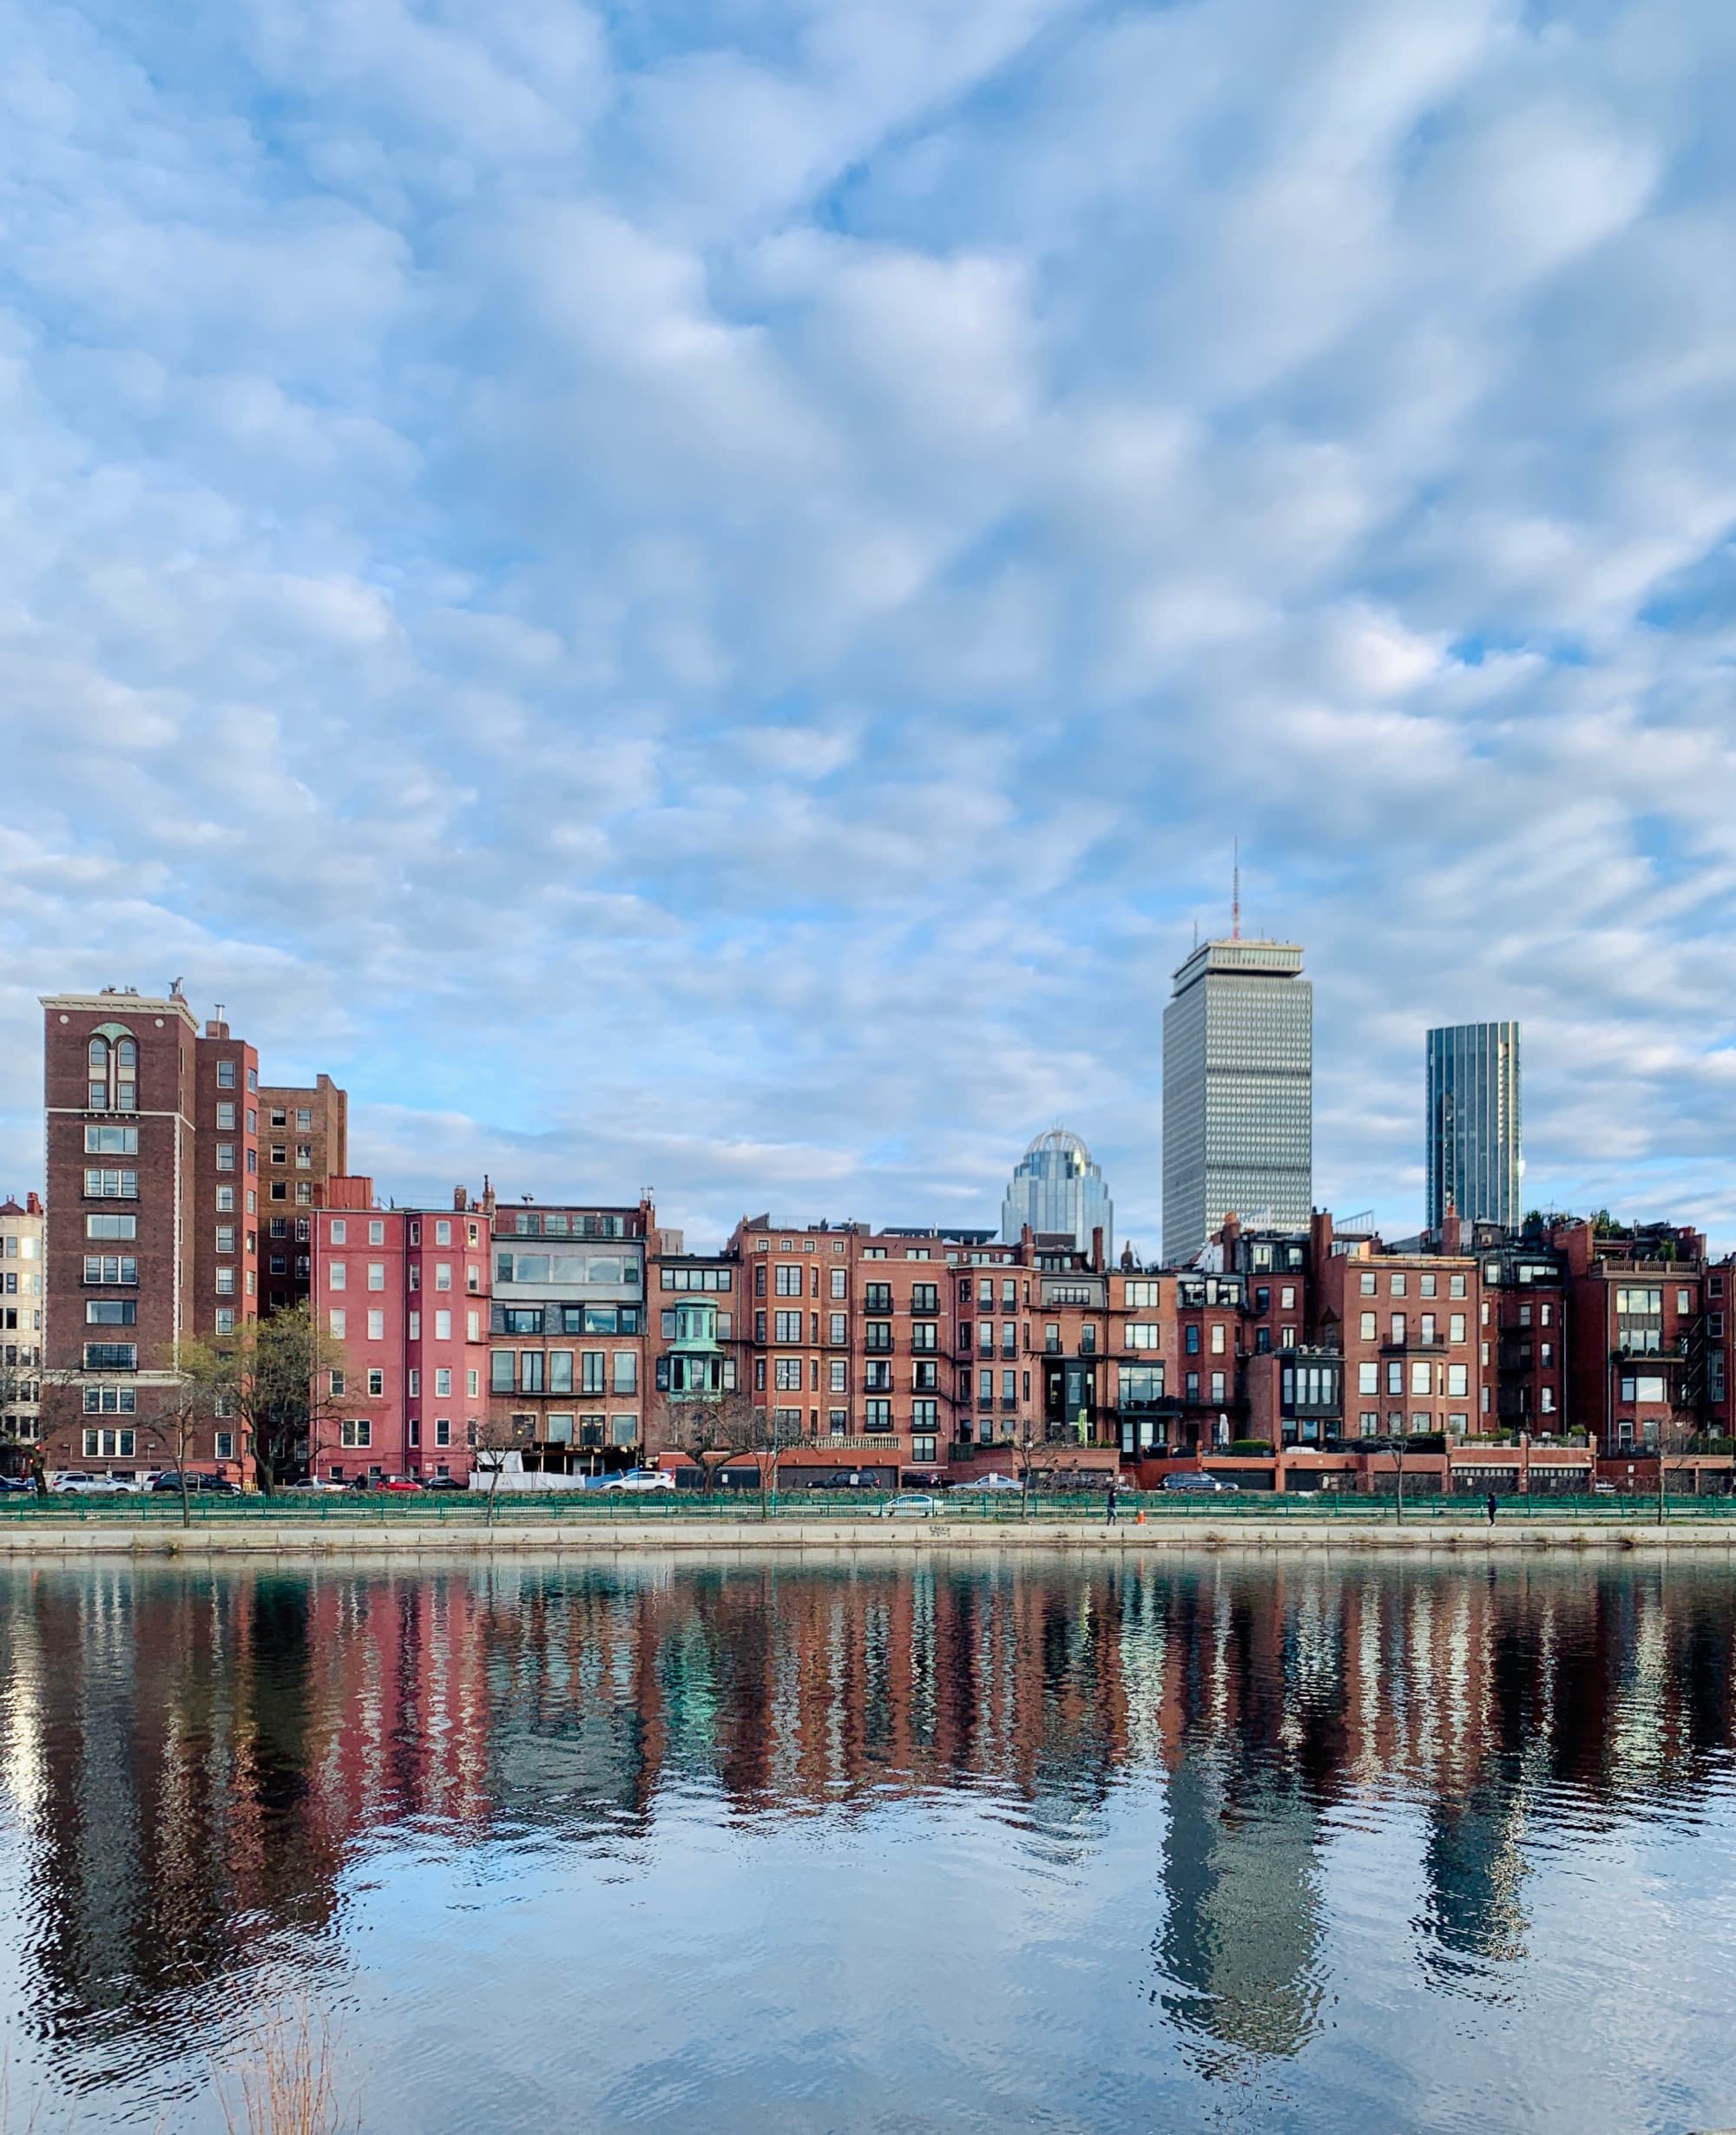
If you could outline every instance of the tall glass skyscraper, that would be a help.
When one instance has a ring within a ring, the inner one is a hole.
[[[1180,1265],[1193,1260],[1228,1213],[1262,1227],[1304,1231],[1312,1213],[1312,984],[1301,976],[1303,950],[1297,945],[1237,937],[1202,943],[1177,971],[1163,1032],[1163,1250],[1166,1261]]]
[[[1037,1137],[1029,1146],[1015,1172],[1003,1205],[1002,1236],[1005,1242],[1016,1243],[1026,1222],[1037,1232],[1070,1233],[1080,1251],[1089,1251],[1095,1229],[1101,1226],[1106,1262],[1113,1238],[1113,1205],[1100,1169],[1080,1138],[1058,1127]]]
[[[1520,1025],[1515,1021],[1431,1028],[1426,1042],[1427,1222],[1437,1230],[1450,1204],[1460,1218],[1514,1226],[1522,1221],[1522,1171]]]

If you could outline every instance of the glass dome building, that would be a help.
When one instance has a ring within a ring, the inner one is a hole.
[[[1016,1243],[1026,1223],[1037,1232],[1070,1233],[1080,1251],[1089,1251],[1095,1229],[1101,1227],[1106,1265],[1113,1254],[1113,1203],[1100,1170],[1081,1138],[1058,1127],[1033,1140],[1016,1167],[1003,1205],[1002,1238]]]

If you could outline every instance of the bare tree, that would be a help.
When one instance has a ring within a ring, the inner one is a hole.
[[[215,1378],[194,1376],[182,1370],[175,1348],[172,1345],[166,1356],[164,1369],[174,1376],[172,1384],[165,1389],[155,1415],[136,1420],[137,1433],[164,1449],[177,1479],[183,1527],[190,1527],[190,1501],[187,1468],[198,1436],[212,1426],[224,1396]]]
[[[292,1466],[303,1458],[317,1461],[320,1428],[340,1415],[347,1381],[345,1345],[321,1328],[309,1306],[303,1304],[245,1324],[211,1343],[185,1339],[179,1344],[179,1372],[209,1392],[214,1409],[220,1401],[238,1419],[261,1493],[270,1495]]]
[[[510,1416],[485,1416],[479,1428],[475,1449],[479,1456],[476,1466],[490,1477],[486,1505],[486,1522],[490,1528],[494,1525],[499,1482],[508,1453],[519,1450],[523,1435]]]
[[[709,1496],[716,1488],[718,1474],[732,1457],[755,1450],[760,1430],[755,1416],[764,1420],[766,1410],[755,1411],[750,1395],[740,1389],[729,1389],[697,1398],[678,1398],[666,1394],[658,1397],[655,1410],[659,1438],[663,1447],[685,1453],[694,1461],[701,1478],[701,1493]]]
[[[49,1494],[47,1460],[51,1433],[56,1429],[75,1428],[80,1417],[66,1414],[66,1398],[86,1383],[82,1366],[51,1367],[39,1361],[28,1365],[0,1366],[0,1409],[34,1402],[38,1409],[35,1438],[5,1435],[13,1428],[9,1422],[0,1418],[0,1443],[24,1452],[38,1496]],[[113,1420],[122,1428],[132,1428],[130,1418],[123,1424],[118,1416]]]

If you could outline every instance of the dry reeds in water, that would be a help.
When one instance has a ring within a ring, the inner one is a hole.
[[[339,2099],[336,2044],[328,2018],[306,2007],[270,2018],[251,2039],[243,2054],[226,2071],[240,2089],[239,2106],[220,2075],[218,2088],[229,2135],[337,2135],[348,2122]]]

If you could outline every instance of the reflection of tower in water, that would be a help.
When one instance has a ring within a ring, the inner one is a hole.
[[[1292,1783],[1276,1773],[1256,1780],[1229,1803],[1210,1756],[1194,1753],[1171,1777],[1162,1866],[1168,1905],[1157,1952],[1167,1983],[1160,1998],[1167,2013],[1192,2030],[1234,2048],[1266,2055],[1293,2055],[1317,2030],[1320,1988],[1318,1970],[1320,1925],[1315,1859],[1319,1816]]]
[[[1316,1857],[1325,1778],[1342,1754],[1335,1729],[1320,1727],[1324,1710],[1336,1705],[1343,1675],[1336,1626],[1328,1631],[1314,1581],[1277,1578],[1259,1583],[1219,1573],[1175,1582],[1168,1599],[1165,1658],[1178,1731],[1171,1742],[1162,1865],[1167,1909],[1157,1947],[1163,2007],[1193,2033],[1240,2052],[1290,2056],[1305,2046],[1318,2026],[1320,1922]]]

